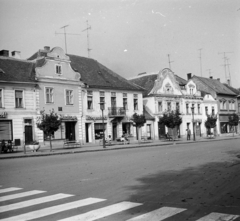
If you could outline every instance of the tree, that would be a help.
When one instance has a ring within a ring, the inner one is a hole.
[[[236,127],[238,125],[239,121],[239,116],[235,113],[234,113],[230,115],[229,118],[229,124],[232,128],[233,126]],[[234,135],[234,129],[232,130],[233,132],[233,137]]]
[[[163,117],[160,117],[159,122],[161,124],[163,124],[169,128],[173,130],[175,127],[177,130],[182,122],[182,118],[180,116],[179,110],[175,110],[177,111],[168,111],[163,114]],[[176,134],[175,132],[173,135],[174,140],[175,140]]]
[[[41,116],[37,118],[37,127],[41,130],[49,137],[50,145],[50,151],[52,151],[52,145],[51,138],[53,133],[58,130],[60,125],[61,125],[61,121],[58,115],[53,111],[55,110],[51,110],[49,114],[47,114],[46,115],[45,110],[40,111],[40,113]]]
[[[205,126],[207,129],[207,135],[211,135],[211,128],[215,128],[216,126],[217,116],[211,115],[207,115],[207,120],[205,122]]]
[[[139,130],[146,122],[145,116],[143,114],[141,115],[136,114],[138,113],[134,113],[132,117],[132,119],[134,122],[137,129],[137,134],[139,137]]]

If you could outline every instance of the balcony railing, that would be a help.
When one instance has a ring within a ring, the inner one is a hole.
[[[115,116],[113,117],[122,116],[126,116],[126,110],[122,107],[110,107],[109,109],[108,107],[108,112],[109,116]]]

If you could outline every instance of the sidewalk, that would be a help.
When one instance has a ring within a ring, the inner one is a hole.
[[[142,142],[134,141],[133,143],[129,144],[117,144],[109,146],[108,145],[104,148],[98,144],[85,144],[83,145],[79,148],[63,148],[63,145],[57,144],[59,145],[57,145],[53,143],[53,150],[51,153],[50,150],[49,145],[41,146],[41,147],[38,152],[31,152],[30,150],[26,150],[25,154],[23,148],[17,149],[19,150],[12,152],[14,153],[4,153],[0,154],[0,159],[22,158],[23,157],[33,157],[46,156],[66,154],[83,153],[87,152],[106,151],[123,149],[140,148],[144,148],[156,146],[176,145],[181,144],[189,144],[199,142],[214,142],[224,140],[240,139],[240,135],[239,134],[235,134],[233,138],[233,136],[228,134],[227,136],[219,136],[215,138],[198,137],[197,136],[196,141],[183,139],[179,139],[174,142],[172,141],[161,140]]]

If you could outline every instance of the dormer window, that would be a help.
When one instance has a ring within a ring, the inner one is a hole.
[[[62,73],[62,65],[57,64],[56,67],[56,74],[57,74],[61,75]]]

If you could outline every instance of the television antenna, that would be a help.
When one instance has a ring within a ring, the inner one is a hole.
[[[199,57],[200,61],[200,72],[202,78],[202,59],[201,52],[202,48],[201,48],[199,49],[198,49],[200,53]]]
[[[87,19],[86,24],[87,22],[87,28],[83,30],[82,31],[82,32],[87,31],[87,49],[89,59],[90,57],[90,52],[92,49],[91,50],[89,44],[90,46],[89,38],[89,30],[91,30],[91,26],[89,26],[88,21]]]
[[[82,34],[72,33],[66,33],[66,29],[65,28],[69,26],[70,25],[66,25],[62,27],[59,29],[64,29],[64,32],[65,33],[59,33],[55,32],[55,35],[62,34],[64,35],[65,39],[65,51],[67,54],[67,41],[66,36],[69,35],[80,35]]]
[[[171,61],[170,58],[170,54],[167,55],[168,57],[169,69],[171,69],[171,63],[175,62],[173,61]]]
[[[220,52],[217,54],[223,54],[223,56],[224,64],[221,66],[224,66],[225,75],[226,81],[227,79],[227,69],[226,71],[227,67],[227,59],[226,54],[231,53],[235,53],[233,52]]]

